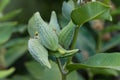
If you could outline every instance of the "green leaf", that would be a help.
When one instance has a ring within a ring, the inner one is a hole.
[[[15,70],[15,68],[11,68],[7,70],[0,70],[0,79],[6,78],[8,76],[12,74]]]
[[[33,58],[36,60],[41,64],[46,67],[51,68],[51,66],[48,60],[48,52],[41,44],[39,40],[40,39],[30,39],[28,43],[28,49]]]
[[[15,10],[6,14],[1,17],[0,16],[0,21],[4,21],[9,20],[18,15],[21,11],[21,9],[17,10]]]
[[[34,62],[28,62],[27,64],[26,62],[26,67],[27,69],[35,79],[41,80],[45,80],[49,79],[54,80],[59,80],[60,77],[57,76],[61,76],[61,75],[58,68],[57,69],[57,65],[55,63],[51,62],[51,67],[52,65],[51,69],[46,68],[42,66],[38,63]],[[37,74],[36,75],[36,73],[37,73]],[[56,73],[57,73],[57,74],[56,75]]]
[[[110,69],[91,69],[89,70],[93,73],[92,74],[96,75],[97,74],[101,74],[105,76],[118,76],[119,74],[116,70]]]
[[[118,34],[116,35],[109,40],[109,41],[104,43],[101,50],[103,52],[108,50],[120,44],[120,34]]]
[[[57,17],[55,11],[52,11],[51,16],[50,23],[49,21],[49,26],[52,27],[53,31],[54,29],[56,33],[59,33],[60,29],[60,27],[58,23]]]
[[[74,34],[75,30],[75,26],[72,22],[71,20],[60,32],[59,35],[59,43],[66,49],[68,49],[71,43],[71,42],[73,39]]]
[[[120,71],[120,62],[119,64],[120,57],[120,53],[110,53],[112,54],[108,53],[110,54],[104,53],[99,53],[101,54],[97,54],[94,56],[90,57],[86,60],[81,63],[70,64],[67,66],[68,70],[72,71],[75,70],[82,68],[85,69],[85,68],[100,69],[112,69]]]
[[[68,73],[67,80],[85,80],[82,76],[75,71],[73,72],[69,74]]]
[[[45,68],[43,67],[39,64],[35,62],[30,62],[26,63],[27,70],[28,70],[35,79],[40,80],[49,80],[47,79],[54,80],[61,80],[61,74],[58,68],[57,64],[51,61],[52,68],[50,69]],[[84,80],[81,76],[80,78],[76,72],[71,72],[73,73],[69,74],[67,78],[69,78],[66,80]]]
[[[2,44],[9,40],[9,38],[10,38],[13,31],[14,27],[16,24],[16,22],[7,22],[3,23],[0,23],[0,38],[1,36],[0,40],[0,44]]]
[[[83,5],[76,9],[72,11],[71,16],[72,19],[75,24],[80,25],[81,25],[91,20],[96,19],[103,19],[112,20],[110,13],[110,7],[109,6],[97,1],[93,2],[90,2],[84,5]]]
[[[7,5],[10,1],[11,0],[1,0],[0,3],[0,13],[3,12],[3,11]]]
[[[27,49],[27,41],[24,37],[24,39],[20,38],[22,39],[19,38],[18,39],[14,39],[5,44],[4,48],[5,47],[8,48],[6,53],[5,56],[6,63],[6,67],[9,67],[11,65],[19,58],[24,54]]]
[[[73,0],[70,0],[67,2],[64,1],[62,7],[62,15],[68,20],[72,19],[70,17],[70,15],[72,11],[73,9],[74,11],[75,6]]]

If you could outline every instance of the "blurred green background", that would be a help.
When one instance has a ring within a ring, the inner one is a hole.
[[[63,0],[11,0],[11,1],[7,6],[5,10],[5,12],[6,12],[16,9],[22,9],[22,11],[16,18],[16,20],[20,22],[21,23],[27,23],[29,19],[33,14],[34,13],[37,11],[39,11],[44,19],[48,21],[51,13],[51,11],[54,11],[52,10],[56,11],[57,14],[60,14],[61,13],[61,9]]]

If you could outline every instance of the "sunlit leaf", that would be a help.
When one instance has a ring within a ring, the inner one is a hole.
[[[93,2],[88,2],[87,4],[83,5],[78,8],[76,8],[76,9],[72,11],[71,16],[74,23],[78,25],[81,25],[93,19],[103,19],[112,20],[110,13],[110,7],[109,6],[97,1]]]

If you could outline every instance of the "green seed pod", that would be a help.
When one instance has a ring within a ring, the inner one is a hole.
[[[58,34],[60,30],[60,27],[58,23],[57,18],[55,11],[52,11],[51,16],[50,23],[49,24],[51,28],[52,26],[53,31],[54,31]]]
[[[28,24],[28,28],[27,26],[28,30],[28,31],[31,37],[34,38],[35,33],[38,32],[39,26],[38,24],[42,24],[47,25],[47,23],[41,19],[40,21],[37,21],[37,16],[31,16],[33,17],[29,20]]]
[[[32,23],[36,24],[34,26],[37,28],[39,37],[40,37],[41,43],[43,45],[50,50],[55,51],[57,50],[58,46],[58,38],[56,34],[52,29],[52,28],[48,26],[48,23],[47,25],[41,17],[39,13],[40,12],[36,12],[33,17]]]
[[[67,26],[66,26],[60,31],[59,38],[59,42],[64,48],[68,49],[71,43],[71,42],[73,39],[75,29],[75,25],[71,22],[73,21],[70,21]]]
[[[49,68],[51,68],[51,66],[48,60],[48,52],[40,43],[39,39],[30,39],[28,43],[28,49],[30,53],[33,57],[33,58],[39,62],[41,64]]]

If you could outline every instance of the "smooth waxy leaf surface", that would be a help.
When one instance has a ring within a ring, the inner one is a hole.
[[[71,16],[72,19],[75,24],[80,25],[84,24],[84,23],[89,21],[93,19],[103,19],[112,20],[111,16],[109,10],[110,12],[110,7],[109,6],[97,1],[95,2],[90,2],[84,5],[79,7],[80,8],[76,8],[76,9],[72,11]]]
[[[96,69],[89,69],[94,75],[99,74],[101,74],[105,76],[118,76],[119,75],[118,71],[111,69],[98,69],[94,68]]]
[[[79,64],[80,63],[72,64],[68,65],[67,68],[71,71],[76,70],[80,68],[92,68],[95,69],[93,68],[104,69],[112,69],[120,71],[120,62],[119,64],[120,57],[120,53],[110,53],[112,54],[108,53],[110,54],[105,53],[107,54],[103,53],[99,53],[101,54],[96,54],[96,55],[91,57]]]

